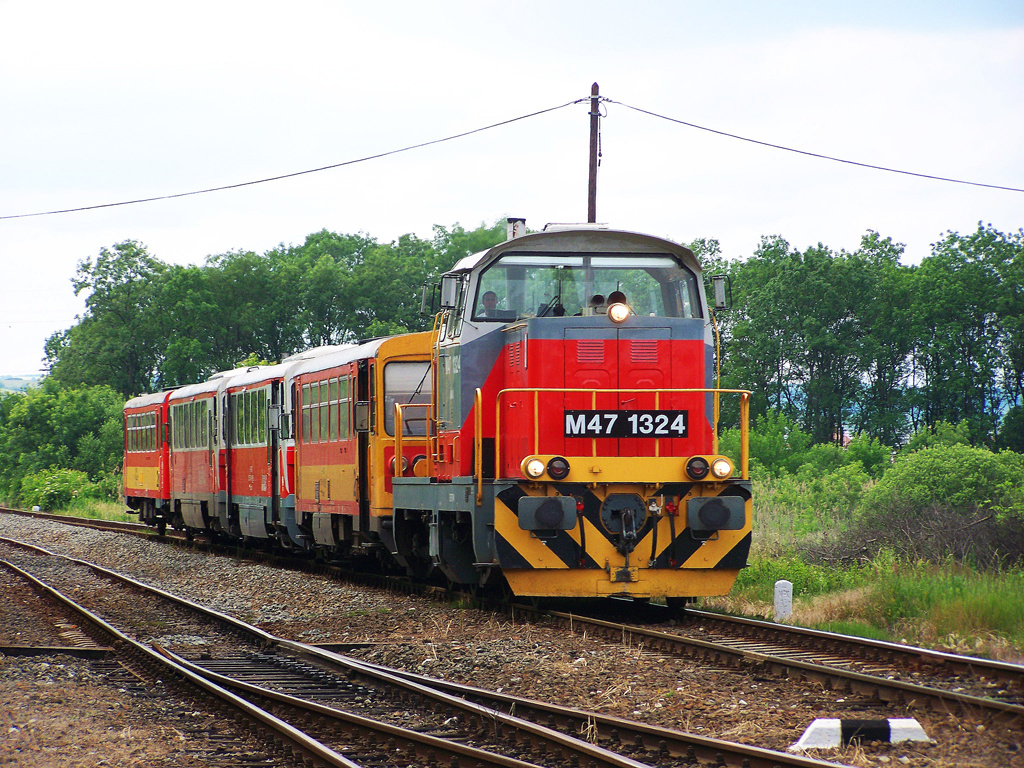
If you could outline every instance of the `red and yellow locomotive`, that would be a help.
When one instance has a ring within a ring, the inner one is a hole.
[[[177,461],[172,443],[169,518],[174,525],[276,540],[294,549],[373,554],[418,576],[442,573],[450,583],[473,586],[505,585],[519,596],[666,598],[670,603],[694,596],[726,593],[746,562],[751,536],[751,494],[746,465],[746,393],[715,390],[713,322],[697,262],[689,249],[661,238],[579,224],[517,237],[461,261],[440,280],[440,306],[433,331],[306,353],[271,368],[223,374],[221,380],[178,391],[170,401],[200,402],[210,391],[209,428],[184,428],[194,438],[183,451],[209,450],[208,461]],[[743,439],[739,466],[718,452],[716,433],[719,397],[739,396]],[[201,513],[176,491],[191,482],[175,474],[211,471],[220,466],[219,488]],[[243,491],[236,482],[243,476],[251,487]]]

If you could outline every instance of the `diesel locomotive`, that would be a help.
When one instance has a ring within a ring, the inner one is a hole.
[[[147,523],[239,539],[272,541],[288,549],[339,556],[365,555],[419,577],[443,576],[451,585],[504,588],[517,596],[662,598],[677,605],[691,597],[727,593],[748,557],[751,535],[751,488],[747,466],[747,408],[750,392],[716,388],[716,332],[699,266],[690,249],[665,239],[593,225],[548,226],[541,232],[519,235],[519,221],[504,243],[460,260],[433,288],[435,318],[432,331],[309,350],[275,365],[224,372],[203,383],[131,400],[126,406],[125,493],[127,503]],[[736,458],[718,453],[718,409],[723,396],[739,398],[742,449]]]

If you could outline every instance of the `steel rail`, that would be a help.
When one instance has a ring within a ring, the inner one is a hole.
[[[752,636],[769,636],[787,639],[795,636],[819,640],[840,649],[844,647],[856,647],[868,654],[902,660],[909,664],[920,663],[948,668],[960,674],[967,673],[974,675],[980,673],[1024,688],[1024,665],[956,654],[869,638],[865,638],[755,619],[708,612],[688,608],[685,613],[707,623],[719,623],[733,627],[749,629]]]
[[[287,723],[277,718],[259,707],[167,658],[125,634],[108,622],[41,580],[10,562],[0,559],[0,564],[23,577],[37,589],[47,594],[80,616],[105,635],[112,637],[115,647],[126,648],[143,659],[145,663],[151,664],[216,698],[226,705],[269,729],[282,741],[290,744],[294,753],[298,752],[303,760],[309,759],[338,768],[361,768],[360,766]]]
[[[718,662],[736,665],[755,664],[781,674],[795,673],[833,687],[878,698],[884,701],[911,704],[919,700],[951,714],[953,708],[986,712],[996,720],[1019,728],[1024,726],[1024,706],[861,673],[739,647],[725,643],[707,641],[676,634],[565,613],[552,611],[546,613],[566,626],[577,627],[583,626],[607,638],[643,641],[647,647],[671,653],[712,659]]]
[[[661,756],[685,757],[692,762],[698,759],[718,764],[747,766],[751,768],[774,768],[784,766],[795,768],[834,768],[840,764],[723,740],[580,709],[562,706],[420,675],[404,671],[393,671],[396,675],[476,701],[482,702],[491,708],[513,710],[521,715],[547,721],[549,728],[560,722],[579,732],[593,729],[595,736],[604,736],[612,742],[633,742]],[[378,666],[365,661],[366,666]]]
[[[439,690],[418,684],[369,667],[358,661],[305,644],[277,637],[245,622],[93,563],[53,552],[39,546],[0,537],[0,542],[18,546],[83,566],[103,575],[149,593],[154,594],[227,625],[253,638],[263,647],[288,650],[300,658],[314,660],[335,669],[342,668],[346,674],[357,675],[382,685],[400,687],[408,692],[464,712],[471,718],[482,718],[522,733],[522,739],[545,745],[546,749],[577,753],[598,768],[650,768],[642,763],[527,720],[489,709]]]
[[[352,713],[249,683],[212,671],[185,659],[162,647],[155,647],[156,651],[193,672],[223,687],[240,690],[251,696],[260,697],[313,715],[331,720],[362,735],[379,735],[409,744],[421,760],[437,760],[441,755],[458,760],[460,765],[467,765],[459,759],[470,760],[472,765],[499,768],[537,768],[530,763],[472,747],[463,744],[366,718]]]

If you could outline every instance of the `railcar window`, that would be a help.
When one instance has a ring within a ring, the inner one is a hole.
[[[346,377],[341,379],[339,384],[340,396],[339,434],[342,439],[350,437],[350,399],[349,394],[350,388],[349,379]]]
[[[330,439],[335,442],[339,436],[338,430],[339,420],[339,388],[338,379],[332,378],[330,381]]]
[[[384,416],[385,430],[388,435],[394,435],[395,404],[429,403],[431,398],[430,363],[426,361],[395,361],[387,364],[384,369]],[[406,408],[403,413],[403,435],[414,436],[426,436],[427,409],[422,407]]]
[[[250,391],[246,393],[247,397],[247,443],[251,445],[257,442],[258,427],[256,401],[256,392]]]
[[[310,411],[311,423],[311,443],[318,443],[320,439],[320,404],[319,382],[315,382],[311,384],[311,407]]]
[[[474,305],[473,320],[506,322],[524,317],[604,314],[606,297],[614,291],[623,292],[629,305],[638,316],[697,318],[702,316],[695,275],[670,255],[641,255],[624,253],[595,255],[533,254],[508,254],[497,260],[480,275]]]
[[[264,445],[267,443],[267,398],[268,390],[262,389],[254,393],[256,402],[258,429],[257,444]]]
[[[208,402],[206,399],[199,401],[200,425],[200,446],[206,448],[209,444],[209,429]]]
[[[308,444],[311,439],[311,431],[310,400],[311,395],[310,390],[310,385],[307,384],[302,386],[302,438],[303,442]]]
[[[329,382],[326,380],[320,382],[320,393],[321,397],[320,412],[320,437],[322,442],[327,442],[330,437],[330,425],[329,421],[331,404],[330,401]]]

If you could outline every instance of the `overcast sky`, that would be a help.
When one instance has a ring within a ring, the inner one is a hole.
[[[606,98],[598,195],[598,221],[687,242],[698,237],[718,238],[727,257],[748,257],[763,235],[781,235],[796,249],[818,244],[853,251],[869,228],[906,245],[906,263],[917,263],[947,230],[969,233],[983,220],[1006,232],[1024,227],[1024,194],[887,173],[767,148],[638,113],[625,105],[743,137],[868,164],[1006,187],[1024,188],[1024,2],[873,2],[494,1],[308,2],[64,2],[0,0],[0,217],[106,204],[235,184],[340,163],[440,138],[586,98],[595,80]],[[587,219],[588,103],[581,103],[457,140],[346,167],[221,192],[55,215],[0,219],[0,375],[38,374],[46,337],[73,324],[84,306],[70,284],[78,262],[129,238],[166,263],[201,263],[208,255],[302,242],[312,231],[365,232],[386,242],[408,232],[429,238],[433,224],[475,226],[514,214],[532,226]]]

